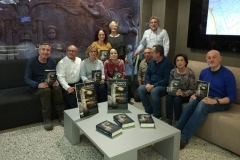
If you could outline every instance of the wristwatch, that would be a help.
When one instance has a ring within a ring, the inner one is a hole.
[[[220,103],[218,99],[216,99],[217,103],[215,104],[219,105]]]

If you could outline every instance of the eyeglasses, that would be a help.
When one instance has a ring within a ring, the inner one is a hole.
[[[73,53],[78,51],[74,50],[66,50],[69,52],[73,52]]]
[[[176,60],[176,62],[182,62],[186,60],[183,59],[178,59],[180,60]]]
[[[89,51],[89,53],[97,53],[97,51]]]

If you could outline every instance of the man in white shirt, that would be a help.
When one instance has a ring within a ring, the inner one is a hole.
[[[80,76],[80,70],[81,58],[77,57],[78,53],[77,47],[73,45],[70,45],[67,50],[66,54],[68,55],[63,58],[63,59],[59,61],[56,68],[58,80],[63,89],[63,95],[65,100],[67,104],[70,108],[74,108],[78,107],[75,91],[74,85],[77,83],[79,83],[81,79]]]
[[[149,29],[144,32],[142,40],[141,40],[139,45],[137,49],[134,54],[135,56],[139,54],[139,53],[143,51],[143,49],[148,48],[152,48],[153,45],[160,44],[164,47],[164,56],[167,57],[169,50],[169,46],[170,44],[168,34],[166,30],[164,29],[159,28],[159,19],[157,17],[153,16],[154,17],[151,17],[149,21],[150,25],[150,29]]]

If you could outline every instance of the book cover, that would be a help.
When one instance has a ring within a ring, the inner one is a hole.
[[[96,94],[94,83],[95,82],[91,82],[89,83],[81,83],[75,84],[76,98],[77,96],[78,105],[80,116],[80,118],[88,116],[94,114],[98,113],[98,106]]]
[[[107,121],[104,121],[96,125],[96,130],[97,130],[102,133],[112,138],[117,135],[121,133],[122,133],[122,128],[119,126],[111,122],[106,120]]]
[[[128,109],[128,80],[126,79],[117,80],[109,79],[108,82],[108,108],[109,110],[116,109]]]
[[[134,122],[128,115],[124,114],[117,114],[119,115],[114,115],[113,118],[116,123],[123,128],[134,126],[135,126]]]
[[[173,79],[173,78],[169,80],[169,86],[167,87],[168,93],[168,95],[175,96],[176,96],[176,92],[177,92],[179,88],[180,90],[180,79]]]
[[[46,84],[47,82],[49,86],[53,86],[53,85],[57,79],[56,70],[45,70],[44,75]]]
[[[197,98],[197,100],[201,100],[206,97],[208,97],[209,90],[210,84],[209,82],[198,80],[197,82],[197,86],[196,90],[195,95]]]
[[[100,77],[102,77],[102,73],[101,70],[92,70],[92,80],[96,83],[100,83],[100,82],[102,78]]]
[[[140,125],[140,127],[146,128],[144,127],[149,128],[147,127],[151,128],[149,127],[155,127],[155,124],[152,117],[150,116],[152,115],[146,114],[138,114],[138,118]]]
[[[104,62],[105,61],[108,59],[108,50],[100,50],[100,60]]]
[[[121,79],[123,74],[124,73],[114,70],[113,74],[113,78],[111,79]]]

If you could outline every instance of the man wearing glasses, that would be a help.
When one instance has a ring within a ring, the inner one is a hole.
[[[24,79],[26,84],[29,86],[29,92],[35,95],[36,95],[40,96],[40,100],[42,105],[42,112],[44,127],[45,130],[52,130],[53,128],[53,124],[51,120],[51,109],[52,99],[56,110],[58,114],[59,120],[63,126],[64,122],[63,115],[64,108],[65,110],[65,105],[62,94],[61,87],[59,87],[59,82],[54,79],[53,85],[51,87],[45,80],[45,70],[55,70],[56,66],[56,61],[52,58],[50,57],[51,51],[51,47],[48,43],[44,43],[39,46],[38,52],[38,56],[33,57],[28,60],[26,67]]]
[[[63,95],[65,100],[67,104],[70,108],[74,108],[78,107],[75,91],[75,84],[80,82],[81,78],[80,77],[80,70],[81,58],[77,57],[78,53],[77,47],[73,45],[70,45],[67,50],[66,54],[68,55],[58,62],[56,69],[57,73],[57,77],[59,82],[63,89]]]
[[[139,45],[137,49],[134,54],[135,56],[142,52],[144,48],[152,48],[153,45],[160,44],[164,47],[164,56],[167,57],[169,50],[169,44],[170,44],[168,35],[166,30],[164,29],[159,28],[159,19],[157,17],[153,16],[154,17],[151,17],[149,21],[150,29],[149,29],[144,32],[142,40],[141,40]]]

